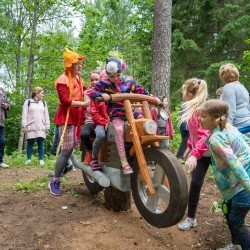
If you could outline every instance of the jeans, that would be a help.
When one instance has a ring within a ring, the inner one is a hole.
[[[5,142],[5,129],[4,127],[0,127],[0,163],[4,162],[3,161],[4,156]]]
[[[57,148],[59,144],[60,140],[59,130],[54,134],[54,138],[51,149],[51,154],[56,155]]]
[[[27,139],[27,159],[31,160],[31,159],[33,152],[33,146],[36,140],[38,147],[39,160],[44,160],[44,138],[40,137],[37,138]]]
[[[245,218],[247,214],[250,209],[250,194],[243,190],[237,194],[227,203],[228,209],[228,213],[225,215],[231,235],[232,239],[232,243],[241,245],[242,250],[249,250],[250,248],[250,233],[246,225],[245,224]]]
[[[103,140],[104,142],[105,136],[105,130],[103,126],[99,125],[97,125],[95,129],[95,133],[96,135],[95,139],[93,143],[92,158],[93,160],[97,160],[98,158],[98,154],[100,150]]]

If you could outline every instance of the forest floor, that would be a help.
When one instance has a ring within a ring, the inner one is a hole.
[[[223,215],[220,213],[212,213],[211,208],[213,202],[219,199],[220,195],[212,179],[208,176],[202,189],[200,201],[197,212],[198,226],[188,231],[182,232],[178,230],[176,225],[168,228],[160,229],[154,227],[148,224],[140,215],[133,202],[130,210],[125,212],[115,212],[105,209],[104,205],[103,191],[96,195],[91,195],[84,184],[80,170],[72,171],[67,175],[68,183],[62,187],[62,195],[58,197],[51,195],[48,189],[31,192],[18,192],[14,191],[13,186],[20,181],[27,182],[33,180],[37,177],[48,177],[48,169],[34,168],[19,168],[11,167],[7,169],[0,168],[0,250],[28,250],[32,249],[39,250],[47,249],[70,250],[84,250],[93,249],[103,250],[118,249],[123,250],[136,249],[140,250],[149,249],[155,249],[159,250],[164,249],[214,249],[223,246],[229,242],[230,238],[228,230],[223,221]]]

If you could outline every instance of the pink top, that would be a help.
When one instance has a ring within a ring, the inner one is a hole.
[[[209,130],[206,130],[202,128],[199,118],[200,114],[197,110],[189,120],[188,123],[188,127],[190,135],[189,139],[188,140],[187,145],[191,150],[190,154],[198,159],[199,159],[203,156],[210,156],[209,150],[205,140],[209,136],[210,132]]]

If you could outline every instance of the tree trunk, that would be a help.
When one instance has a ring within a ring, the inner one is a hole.
[[[165,97],[169,98],[170,77],[171,61],[171,28],[172,0],[154,0],[154,6],[153,29],[153,40],[152,45],[153,61],[152,84],[151,92],[160,98]]]
[[[34,10],[32,18],[32,31],[30,41],[30,46],[29,55],[28,68],[26,80],[26,84],[25,88],[26,98],[29,98],[31,91],[31,85],[32,85],[34,70],[33,72],[35,58],[34,51],[36,41],[37,33],[37,29],[39,14],[39,1],[35,1],[33,10]],[[24,134],[21,130],[20,133],[18,147],[18,151],[21,152],[24,144]]]
[[[24,133],[20,130],[19,140],[18,147],[18,152],[21,153],[22,153],[23,147],[24,137],[25,137]]]

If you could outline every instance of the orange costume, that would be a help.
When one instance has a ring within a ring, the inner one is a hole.
[[[87,89],[84,84],[83,80],[80,76],[80,74],[77,74],[76,77],[72,77],[70,69],[71,65],[80,61],[84,59],[85,57],[76,53],[69,49],[67,47],[63,55],[65,66],[64,73],[57,79],[55,83],[55,87],[57,90],[58,96],[60,103],[57,109],[54,119],[54,123],[57,125],[65,125],[67,122],[67,125],[75,125],[77,128],[77,133],[79,138],[80,125],[84,123],[83,119],[86,109],[85,107],[77,107],[71,106],[72,101],[82,101],[83,99],[84,91]]]

